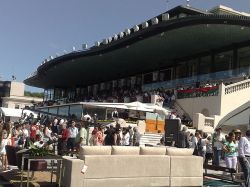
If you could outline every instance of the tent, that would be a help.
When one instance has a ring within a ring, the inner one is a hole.
[[[10,108],[0,107],[0,113],[2,117],[10,117],[11,119],[15,119],[16,121],[16,119],[21,117],[22,115],[22,113],[27,113],[25,114],[30,115],[31,112],[34,116],[34,118],[37,118],[37,114],[29,110],[23,109],[25,110],[20,109],[16,109]]]
[[[153,104],[143,103],[136,101],[137,102],[125,103],[105,103],[91,102],[87,103],[85,102],[81,102],[81,104],[88,106],[99,107],[108,108],[112,108],[123,109],[139,111],[150,112],[154,112],[167,116],[172,111],[170,111],[160,106]]]

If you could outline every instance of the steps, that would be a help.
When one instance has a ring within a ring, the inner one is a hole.
[[[150,145],[154,146],[158,144],[159,142],[160,144],[160,139],[162,138],[163,134],[150,133],[146,133],[140,137],[140,143],[139,141],[140,146],[145,146],[145,144],[148,145]]]

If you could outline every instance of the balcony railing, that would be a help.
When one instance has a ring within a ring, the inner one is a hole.
[[[245,75],[249,75],[250,73],[250,67],[243,67],[245,68],[241,68],[232,70],[223,71],[212,73],[200,75],[189,77],[178,79],[160,82],[152,83],[148,84],[144,84],[142,88],[144,89],[142,90],[152,90],[160,88],[164,88],[168,89],[177,88],[175,87],[179,85],[183,86],[188,85],[192,85],[196,83],[197,82],[206,82],[212,80],[222,80],[239,77],[243,77]]]
[[[207,126],[215,128],[214,127],[214,118],[208,117],[206,117],[205,120],[204,126]]]
[[[225,89],[225,95],[240,91],[241,90],[245,89],[250,87],[250,79],[247,79],[247,80],[239,82],[240,83],[236,83],[226,86]]]

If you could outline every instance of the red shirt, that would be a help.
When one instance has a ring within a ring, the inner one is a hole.
[[[69,130],[67,129],[63,129],[61,134],[62,136],[62,138],[60,138],[64,141],[67,141],[69,137]]]
[[[30,137],[31,139],[35,139],[36,137],[36,132],[39,128],[37,125],[33,124],[30,129]]]

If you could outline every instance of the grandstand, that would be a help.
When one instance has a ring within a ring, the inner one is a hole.
[[[239,123],[231,118],[244,118],[249,119],[248,113],[244,111],[249,111],[250,89],[249,83],[250,67],[250,15],[221,5],[205,12],[189,6],[178,6],[159,15],[113,36],[105,39],[86,50],[76,51],[54,58],[44,60],[34,73],[24,81],[27,85],[44,88],[44,102],[39,106],[41,110],[49,110],[47,106],[81,102],[131,102],[135,101],[148,102],[156,102],[157,95],[166,100],[176,95],[175,103],[171,108],[182,115],[190,116],[195,127],[207,131],[211,131],[218,125],[232,125],[245,127],[250,121],[244,120]]]

